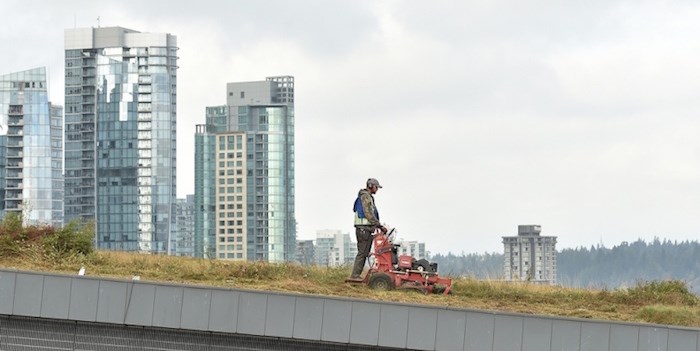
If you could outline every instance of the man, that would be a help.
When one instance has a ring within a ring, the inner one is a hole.
[[[361,275],[372,244],[372,236],[376,229],[379,229],[386,234],[387,228],[381,225],[377,208],[376,208],[373,195],[377,193],[378,189],[382,187],[377,180],[373,178],[369,178],[366,183],[366,188],[359,191],[358,196],[354,204],[353,209],[355,214],[354,225],[356,229],[356,233],[358,253],[355,260],[350,280],[362,281]]]

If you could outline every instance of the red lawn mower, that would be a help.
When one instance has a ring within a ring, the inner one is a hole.
[[[373,251],[369,254],[374,261],[364,279],[360,280],[345,280],[349,283],[361,283],[369,285],[372,289],[383,290],[391,290],[395,288],[408,288],[421,290],[425,293],[437,293],[450,294],[453,281],[449,278],[439,277],[437,271],[437,263],[431,263],[423,258],[418,260],[408,255],[397,255],[399,245],[393,243],[395,229],[392,228],[388,233],[384,234],[380,231],[375,232],[373,243]]]

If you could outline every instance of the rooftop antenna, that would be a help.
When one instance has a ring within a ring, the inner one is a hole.
[[[96,18],[97,22],[98,28],[100,28],[100,21],[101,17],[99,16],[97,16],[97,20]]]

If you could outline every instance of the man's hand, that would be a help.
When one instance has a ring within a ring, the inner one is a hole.
[[[379,228],[383,234],[386,234],[388,231],[387,227],[383,226],[382,226]]]

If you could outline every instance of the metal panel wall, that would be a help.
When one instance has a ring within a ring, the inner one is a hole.
[[[153,326],[171,328],[179,328],[181,323],[181,316],[183,304],[184,287],[164,286],[156,286],[155,293],[155,297],[153,315]]]
[[[571,351],[579,351],[581,343],[581,329],[582,323],[580,322],[563,320],[553,322],[551,348],[552,350]]]
[[[43,290],[48,293],[42,293],[41,312],[41,317],[47,318],[64,319],[68,319],[71,291],[71,278],[67,277],[49,276],[45,276],[43,282]]]
[[[493,350],[496,351],[510,351],[520,349],[522,344],[523,322],[522,318],[511,316],[503,316],[495,315],[494,341]]]
[[[154,309],[154,305],[156,286],[151,284],[139,284],[131,284],[127,297],[126,306],[126,315],[123,324],[143,326],[152,326]]]
[[[13,310],[13,314],[25,316],[38,317],[41,313],[41,307],[43,288],[43,275],[22,273],[18,273],[16,276]]]
[[[457,351],[462,351],[464,348],[466,324],[467,320],[467,315],[465,311],[442,310],[438,310],[438,315],[436,335],[435,348],[436,350]]]
[[[415,350],[435,350],[436,344],[438,310],[429,308],[423,308],[413,307],[409,308],[408,329],[406,347]]]
[[[639,340],[639,351],[668,351],[667,347],[668,345],[668,329],[664,328],[648,327],[640,327]]]
[[[265,335],[267,306],[267,302],[268,296],[265,294],[244,292],[240,294],[238,305],[238,319],[236,332],[244,334],[257,335]]]
[[[495,325],[495,319],[494,314],[488,313],[482,313],[468,312],[467,315],[466,328],[466,332],[464,348],[465,351],[471,351],[492,350]]]
[[[332,350],[343,345],[341,349],[396,349],[462,351],[508,351],[512,350],[531,351],[550,350],[567,351],[700,351],[700,330],[693,328],[586,320],[479,311],[302,295],[150,283],[141,281],[120,281],[87,277],[0,270],[0,349],[19,340],[55,339],[57,343],[47,347],[62,347],[72,339],[57,335],[74,335],[76,348],[101,342],[119,349],[147,349],[152,341],[159,345],[167,338],[171,349],[198,350],[201,343],[182,340],[178,334],[187,330],[205,332],[192,337],[223,341],[212,335],[236,335],[246,340],[299,340],[300,350]],[[32,323],[54,323],[59,323],[35,334],[28,325]],[[44,318],[33,321],[27,317]],[[252,349],[259,345],[251,341]],[[139,340],[131,344],[127,340]]]
[[[73,278],[71,284],[70,305],[68,319],[79,321],[96,321],[100,281],[96,280],[88,279]]]
[[[129,284],[125,282],[117,282],[104,280],[99,282],[99,286],[97,304],[97,310],[96,321],[98,322],[124,324],[126,316],[126,310],[127,292],[131,289],[127,289]]]
[[[16,273],[10,272],[0,271],[0,314],[4,314],[9,315],[13,314],[14,295],[15,287]]]
[[[580,351],[608,351],[610,344],[610,325],[594,323],[581,323],[581,334]]]
[[[296,300],[293,327],[293,337],[297,339],[317,340],[321,340],[321,336],[323,320],[324,300],[322,299],[299,297]]]
[[[181,315],[182,317],[180,327],[184,329],[197,330],[208,330],[209,325],[212,291],[206,289],[188,288],[184,288]]]
[[[352,302],[350,337],[350,343],[364,345],[377,345],[379,336],[380,314],[380,310],[375,303],[359,302]]]
[[[272,336],[290,338],[293,334],[295,306],[295,302],[296,298],[292,296],[278,295],[269,294],[267,298],[267,312],[265,316],[265,336]]]
[[[239,304],[241,293],[232,291],[212,290],[211,304],[209,310],[209,317],[208,330],[212,331],[233,333],[237,332],[238,321],[240,314]],[[262,326],[265,323],[257,318],[253,321],[253,324],[258,323],[262,325],[257,328],[262,331]],[[250,322],[244,320],[245,325]],[[265,307],[259,312],[263,313]]]
[[[522,351],[534,351],[551,350],[551,337],[553,320],[549,319],[528,317],[524,318],[523,327],[523,340]]]
[[[638,351],[639,329],[638,327],[624,325],[612,325],[610,328],[610,339],[609,348],[613,350],[626,351]]]
[[[334,300],[330,299],[324,299],[323,320],[328,322],[322,324],[322,329],[321,340],[332,342],[346,343],[350,343],[350,335],[352,316],[352,307],[353,303],[349,301]]]

